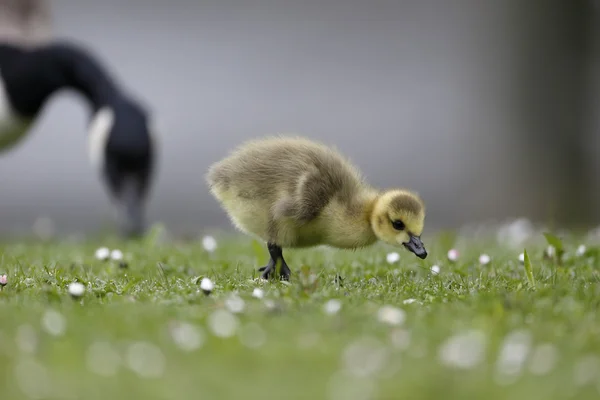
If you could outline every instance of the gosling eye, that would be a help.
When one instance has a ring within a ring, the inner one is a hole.
[[[404,230],[405,228],[405,224],[400,220],[393,220],[392,223],[394,229],[400,231]]]

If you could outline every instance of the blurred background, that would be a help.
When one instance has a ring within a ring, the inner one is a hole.
[[[32,42],[46,40],[54,36],[74,39],[89,46],[122,85],[152,109],[161,129],[160,165],[150,204],[150,222],[163,222],[172,232],[197,233],[211,227],[230,227],[229,222],[207,189],[203,178],[207,168],[243,140],[267,134],[293,132],[333,144],[350,156],[375,186],[407,186],[420,192],[428,206],[427,230],[456,227],[469,222],[525,216],[535,221],[589,227],[598,225],[600,189],[599,101],[599,2],[590,0],[527,2],[520,0],[491,1],[475,0],[170,0],[54,0],[50,3],[37,0],[0,0],[0,39],[9,40],[25,36],[18,30],[26,26]],[[111,223],[111,208],[101,182],[88,163],[86,148],[88,110],[79,96],[65,91],[48,103],[29,137],[13,150],[0,155],[0,233],[25,232],[48,217],[58,232],[93,232]]]

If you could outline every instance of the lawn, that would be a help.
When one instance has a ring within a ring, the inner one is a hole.
[[[256,269],[268,260],[264,247],[244,236],[215,235],[217,247],[207,252],[202,240],[164,241],[154,232],[142,240],[122,242],[113,237],[89,238],[82,242],[64,241],[5,240],[0,246],[0,273],[7,273],[7,284],[0,293],[0,399],[329,399],[333,400],[402,399],[595,399],[600,397],[600,322],[597,311],[600,300],[598,244],[585,236],[565,236],[553,249],[566,251],[560,259],[543,255],[548,244],[540,232],[520,248],[509,247],[481,234],[469,238],[445,232],[424,238],[430,256],[423,261],[401,248],[398,261],[387,254],[395,250],[382,244],[355,252],[318,248],[283,252],[293,272],[290,284],[259,281]],[[96,259],[96,249],[103,247],[122,250],[126,262]],[[518,256],[526,245],[532,269],[530,278]],[[82,282],[86,291],[79,297],[68,292],[71,282]],[[213,291],[206,295],[199,287],[204,277],[215,283]],[[454,263],[446,256],[452,247],[460,252]],[[478,259],[484,252],[492,260],[483,266]],[[576,252],[582,242],[588,247],[583,254]]]

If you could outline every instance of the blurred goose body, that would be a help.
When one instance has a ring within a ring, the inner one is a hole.
[[[82,48],[71,43],[58,41],[41,45],[24,47],[8,43],[0,44],[0,152],[9,150],[21,142],[52,95],[64,89],[75,90],[87,100],[91,113],[88,140],[88,150],[91,163],[99,172],[118,211],[122,232],[127,235],[141,234],[144,229],[144,210],[153,172],[155,153],[152,128],[147,111],[137,102],[121,90],[96,59]]]
[[[366,183],[358,170],[337,151],[322,144],[304,138],[280,136],[249,141],[236,149],[228,156],[210,167],[206,178],[211,191],[228,214],[234,225],[240,230],[266,241],[271,258],[265,267],[260,268],[263,278],[268,278],[274,274],[276,267],[280,262],[280,278],[288,280],[291,272],[282,255],[282,248],[294,248],[327,245],[339,248],[352,249],[368,246],[379,240],[395,245],[402,245],[421,258],[425,258],[427,253],[420,238],[424,225],[425,207],[418,195],[405,189],[377,190]]]

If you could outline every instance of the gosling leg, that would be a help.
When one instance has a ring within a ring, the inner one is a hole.
[[[262,272],[261,278],[268,279],[272,276],[277,272],[277,264],[280,263],[279,271],[280,279],[282,280],[289,281],[289,279],[291,272],[283,257],[282,252],[282,248],[274,243],[268,242],[267,246],[270,256],[270,258],[266,266],[259,268],[258,272]]]

